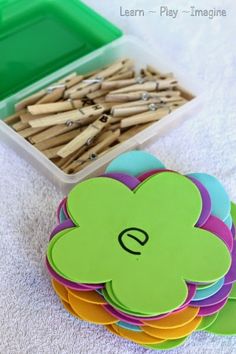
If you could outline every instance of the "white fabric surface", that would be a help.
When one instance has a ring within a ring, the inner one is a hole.
[[[64,311],[50,285],[50,281],[44,266],[44,256],[50,231],[55,223],[55,209],[62,196],[53,185],[9,148],[0,142],[0,198],[1,202],[0,233],[1,240],[0,253],[0,354],[49,354],[53,353],[60,354],[80,353],[85,354],[152,353],[146,350],[110,334],[100,327],[77,320]],[[219,1],[200,0],[190,3],[186,0],[168,1],[169,7],[184,9],[192,5],[205,8],[213,7],[226,8],[229,15],[225,18],[210,19],[184,16],[175,20],[152,15],[139,18],[125,18],[119,16],[119,5],[156,10],[164,3],[158,0],[141,1],[109,0],[98,1],[94,0],[87,0],[86,3],[92,6],[123,29],[127,33],[136,35],[144,39],[155,52],[155,42],[163,48],[163,52],[173,60],[179,69],[196,77],[206,90],[207,100],[206,106],[202,112],[190,117],[176,129],[170,132],[150,146],[149,150],[161,159],[167,166],[184,172],[197,171],[207,172],[216,175],[225,185],[232,199],[236,201],[236,103],[235,99],[236,89],[236,51],[235,40],[236,28],[235,24],[236,8],[234,0]],[[193,335],[183,347],[172,351],[172,353],[236,353],[236,337],[218,337],[202,333]]]

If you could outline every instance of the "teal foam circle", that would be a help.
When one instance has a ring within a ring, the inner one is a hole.
[[[195,295],[193,299],[190,301],[197,301],[206,299],[217,293],[222,287],[224,284],[224,278],[222,278],[211,286],[206,288],[200,289],[197,290]]]
[[[154,156],[144,151],[135,150],[133,151],[127,152],[120,155],[111,162],[106,169],[106,173],[115,173],[113,172],[125,173],[136,177],[150,170],[161,169],[165,168],[164,164]]]
[[[67,220],[67,216],[65,214],[63,210],[63,208],[61,208],[59,214],[59,219],[61,223],[62,223],[62,222]]]
[[[117,325],[122,328],[137,332],[142,332],[142,329],[138,326],[133,325],[123,321],[120,321],[115,324]]]
[[[195,178],[205,186],[209,193],[210,194],[212,210],[211,209],[211,214],[219,218],[223,221],[224,221],[229,217],[230,213],[231,205],[229,197],[227,193],[222,185],[218,180],[218,179],[213,176],[203,173],[193,173],[188,175],[188,176],[193,177]]]

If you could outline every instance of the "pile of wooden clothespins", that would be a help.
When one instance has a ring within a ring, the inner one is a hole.
[[[17,103],[15,107],[17,112],[4,121],[67,174],[77,173],[87,165],[108,151],[164,117],[193,98],[191,94],[181,88],[172,73],[164,74],[149,65],[137,74],[134,68],[134,61],[130,59],[122,59],[101,70],[85,74],[73,73],[48,87]]]

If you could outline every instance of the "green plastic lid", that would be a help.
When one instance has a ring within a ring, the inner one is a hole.
[[[10,96],[20,90],[73,61],[122,36],[122,31],[109,22],[84,4],[78,0],[0,0],[0,94],[0,100]]]

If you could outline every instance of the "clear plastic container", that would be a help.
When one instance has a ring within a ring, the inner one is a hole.
[[[175,68],[174,63],[168,63],[167,59],[163,57],[162,52],[156,45],[150,50],[143,42],[136,38],[131,36],[125,36],[79,59],[19,92],[3,101],[0,104],[0,139],[9,145],[35,167],[38,171],[46,176],[64,192],[67,193],[75,184],[89,176],[92,176],[103,172],[106,165],[115,157],[121,153],[133,149],[140,149],[154,141],[162,134],[176,126],[181,121],[187,118],[195,113],[197,108],[199,108],[203,105],[202,91],[188,73],[180,73]],[[4,123],[4,118],[14,112],[14,104],[42,88],[74,71],[81,73],[85,73],[99,68],[109,64],[120,58],[128,57],[134,59],[138,69],[149,64],[163,72],[173,72],[179,82],[180,86],[192,94],[194,98],[161,120],[152,124],[152,125],[102,156],[97,160],[92,162],[81,171],[73,175],[66,174],[55,165],[37,149]]]

